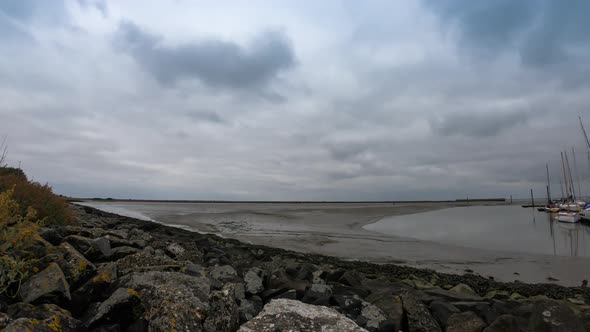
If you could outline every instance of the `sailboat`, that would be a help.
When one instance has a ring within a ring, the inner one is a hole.
[[[565,188],[565,192],[568,197],[566,199],[564,203],[559,205],[559,207],[562,210],[556,214],[555,220],[562,222],[571,223],[575,223],[580,221],[580,215],[578,212],[582,208],[577,204],[575,202],[575,192],[573,189],[573,181],[571,175],[571,171],[569,165],[569,161],[567,157],[567,150],[564,155],[563,151],[561,154]],[[568,180],[568,172],[570,176]]]
[[[549,175],[548,164],[546,164],[547,184],[546,188],[547,192],[547,204],[542,208],[538,210],[541,211],[545,211],[549,213],[555,213],[559,212],[560,208],[554,203],[552,202],[551,197],[550,182]]]

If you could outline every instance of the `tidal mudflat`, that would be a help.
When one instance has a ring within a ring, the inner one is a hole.
[[[536,283],[551,282],[569,286],[578,286],[590,273],[590,261],[585,240],[587,236],[585,226],[576,226],[573,230],[549,220],[547,215],[514,206],[458,206],[452,203],[411,203],[405,204],[373,203],[203,203],[86,202],[82,204],[118,214],[145,219],[204,233],[213,233],[251,243],[304,252],[328,255],[350,260],[359,260],[380,263],[394,263],[417,267],[423,267],[449,273],[464,273],[470,271],[506,282],[517,280]]]

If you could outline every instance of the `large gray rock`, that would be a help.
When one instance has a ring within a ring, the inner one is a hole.
[[[521,330],[519,326],[519,321],[517,317],[510,315],[501,315],[494,320],[491,325],[484,329],[483,332],[520,332]]]
[[[60,268],[56,263],[50,263],[47,268],[32,277],[22,285],[19,295],[25,303],[59,303],[65,300],[70,300],[71,298],[69,286],[64,274]]]
[[[231,284],[226,284],[221,291],[212,291],[210,298],[210,306],[211,306],[208,317],[204,323],[204,329],[207,331],[236,331],[239,325],[239,312],[235,297],[235,287]]]
[[[253,294],[258,294],[264,290],[263,281],[260,276],[261,272],[259,268],[251,268],[244,276],[245,288],[248,293]]]
[[[461,311],[456,307],[448,302],[440,301],[434,301],[430,303],[430,310],[435,319],[436,319],[442,328],[446,329],[448,320],[450,316],[456,313],[458,313]]]
[[[112,247],[111,253],[111,257],[109,258],[116,260],[120,259],[126,256],[140,252],[140,250],[136,248],[129,246],[121,246],[113,248]]]
[[[387,294],[371,294],[366,300],[371,303],[380,308],[387,318],[393,325],[392,330],[394,331],[398,331],[402,330],[402,327],[404,315],[403,307],[401,297]]]
[[[216,313],[210,311],[209,301],[210,285],[206,278],[193,277],[179,272],[168,272],[150,271],[142,273],[134,272],[120,278],[117,283],[118,287],[129,288],[137,291],[145,308],[144,318],[146,319],[149,329],[155,331],[202,331],[205,318]]]
[[[166,247],[165,252],[172,257],[177,258],[177,257],[181,257],[186,251],[181,245],[175,242],[173,242]]]
[[[533,308],[528,327],[531,331],[572,332],[585,331],[581,321],[569,307],[563,303],[558,301],[546,299],[542,299],[533,302]]]
[[[85,252],[89,249],[91,248],[93,240],[89,238],[78,235],[68,235],[64,240],[70,244],[76,249],[80,252]]]
[[[306,304],[296,300],[276,299],[267,304],[259,314],[253,319],[240,327],[239,332],[263,332],[286,331],[312,331],[335,332],[357,332],[366,331],[351,320],[331,308]]]
[[[98,306],[95,311],[91,313],[84,323],[85,326],[90,327],[99,324],[117,323],[124,329],[139,319],[143,313],[143,309],[139,295],[135,290],[128,288],[119,288],[105,301]]]
[[[450,316],[447,322],[447,332],[480,332],[487,326],[483,320],[473,312],[468,311],[461,313],[457,313]]]
[[[91,262],[71,245],[68,243],[62,243],[58,248],[63,256],[63,261],[58,262],[69,283],[73,288],[87,280],[95,274],[96,266]]]
[[[66,332],[81,331],[81,323],[71,315],[68,311],[54,304],[45,304],[37,306],[23,303],[17,303],[9,307],[7,312],[11,319],[8,325],[1,331],[16,332],[30,331],[35,332],[39,331],[46,332],[52,332],[59,331]]]
[[[403,307],[406,312],[408,323],[409,330],[415,332],[440,332],[441,328],[425,306],[418,300],[413,296],[409,294],[402,294],[402,299]]]
[[[167,256],[159,256],[151,255],[144,251],[140,251],[134,254],[128,255],[116,261],[116,262],[120,275],[124,275],[133,272],[158,271],[176,271],[181,270],[182,266],[172,259]]]
[[[462,293],[453,290],[453,292],[438,288],[429,289],[423,291],[430,296],[437,297],[441,297],[450,301],[460,302],[464,302],[471,301],[480,302],[484,300],[482,297],[475,295],[468,294],[464,292]]]
[[[208,274],[211,278],[223,283],[234,281],[238,278],[236,270],[231,266],[227,265],[223,265],[225,266],[216,266],[210,269]]]
[[[361,316],[365,322],[366,322],[364,326],[367,330],[372,331],[380,331],[380,328],[383,326],[387,319],[385,315],[381,309],[374,305],[367,302],[363,302],[363,306],[361,312]]]

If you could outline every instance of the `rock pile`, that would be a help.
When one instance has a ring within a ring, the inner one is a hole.
[[[590,329],[590,312],[586,288],[552,288],[548,295],[565,294],[560,298],[550,298],[534,291],[536,286],[522,285],[522,295],[511,291],[516,286],[487,282],[483,278],[447,276],[428,271],[412,270],[393,266],[381,267],[251,245],[210,235],[194,233],[157,224],[109,214],[89,208],[76,207],[77,222],[73,225],[42,229],[33,264],[36,273],[25,280],[16,299],[0,296],[0,330],[15,331],[317,331],[582,331]]]

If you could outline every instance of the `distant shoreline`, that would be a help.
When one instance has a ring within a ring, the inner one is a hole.
[[[66,199],[70,202],[96,201],[101,202],[134,202],[157,203],[258,203],[271,204],[275,203],[280,204],[391,204],[428,203],[463,203],[472,202],[476,203],[481,202],[508,202],[508,200],[504,198],[485,198],[467,199],[445,200],[396,200],[374,201],[280,201],[258,200],[237,201],[229,200],[166,200],[144,199],[130,199],[108,198],[77,198],[67,197]]]

